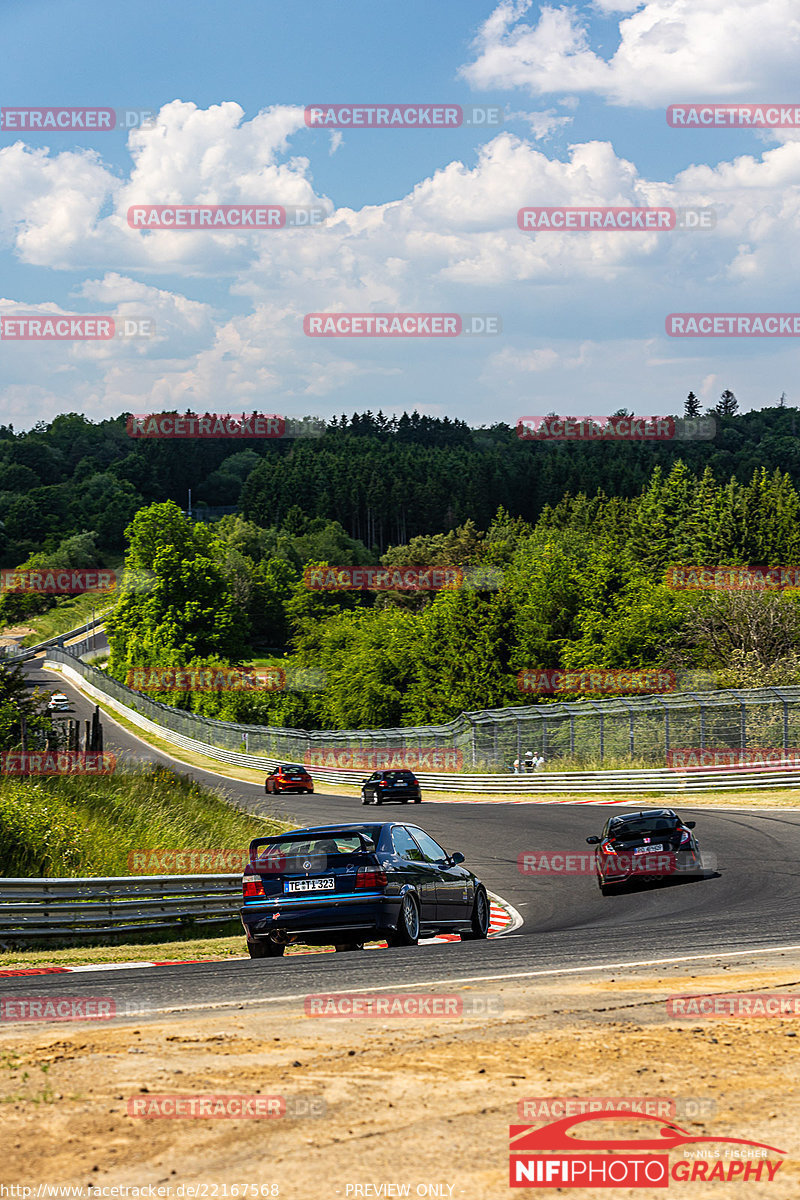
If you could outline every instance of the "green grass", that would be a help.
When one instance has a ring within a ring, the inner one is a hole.
[[[163,931],[134,940],[128,935],[123,943],[113,945],[84,942],[81,946],[61,947],[54,940],[35,950],[9,950],[0,954],[0,971],[8,970],[57,966],[95,965],[111,963],[207,960],[211,961],[248,957],[246,942],[241,925],[236,921],[238,932],[213,934],[187,934],[182,937],[170,935],[170,940],[165,942]],[[321,947],[317,946],[293,945],[286,948],[286,955],[291,956],[313,953],[333,952],[333,946]]]
[[[95,943],[86,940],[79,946],[63,946],[54,940],[49,940],[36,949],[13,949],[0,954],[0,970],[34,968],[49,966],[86,965],[121,962],[214,959],[247,956],[246,942],[241,926],[237,921],[238,932],[229,933],[226,928],[216,935],[210,932],[206,934],[168,935],[170,940],[165,940],[165,931],[154,931],[150,936],[133,939],[130,934],[117,944]]]
[[[115,600],[115,593],[104,593],[100,594],[88,594],[66,598],[45,613],[39,614],[21,619],[19,624],[35,631],[25,636],[21,643],[23,647],[33,645],[70,630],[92,619],[93,611],[95,617],[106,615],[110,610]]]
[[[139,873],[132,855],[134,851],[245,849],[254,836],[279,832],[287,826],[237,809],[219,794],[201,786],[189,777],[162,767],[150,767],[99,777],[81,776],[34,779],[8,776],[0,778],[0,876],[44,876],[119,875]],[[155,874],[178,874],[181,868],[173,866],[151,869]],[[217,870],[236,871],[239,865],[218,866]],[[202,869],[185,866],[184,871],[202,873]]]

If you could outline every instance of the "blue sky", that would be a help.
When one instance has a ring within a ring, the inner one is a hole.
[[[153,317],[158,335],[147,343],[43,345],[0,341],[3,418],[21,429],[69,410],[93,417],[176,406],[309,413],[415,408],[482,424],[549,412],[676,412],[690,388],[710,405],[730,386],[745,409],[774,403],[783,390],[797,404],[795,339],[669,339],[663,321],[669,311],[789,312],[796,303],[791,259],[800,204],[800,148],[795,131],[673,130],[665,122],[667,103],[795,100],[798,27],[788,0],[604,0],[571,6],[444,0],[391,6],[368,3],[290,5],[246,0],[232,8],[174,0],[133,6],[5,1],[0,8],[4,60],[2,106],[95,105],[158,109],[158,125],[138,133],[0,133],[0,312],[137,313]],[[128,204],[200,202],[326,202],[335,214],[323,230],[240,234],[133,232],[124,227]],[[525,205],[712,205],[718,218],[714,230],[700,233],[522,234],[515,226],[516,210]],[[468,340],[346,339],[312,342],[301,333],[304,312],[325,311],[484,312],[502,315],[502,335]],[[302,106],[320,103],[435,102],[501,107],[506,120],[494,129],[321,131],[304,127]]]

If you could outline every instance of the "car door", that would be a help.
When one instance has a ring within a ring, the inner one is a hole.
[[[420,899],[420,919],[423,924],[435,924],[438,918],[437,902],[438,898],[436,882],[438,871],[431,863],[426,860],[421,849],[406,827],[402,826],[394,826],[391,833],[392,847],[397,859],[395,868],[403,883],[411,885],[416,889]]]
[[[363,795],[369,800],[374,799],[375,792],[377,785],[377,781],[380,777],[378,773],[374,772],[363,784]]]
[[[474,896],[474,885],[470,872],[459,864],[450,864],[447,852],[428,834],[414,825],[408,830],[419,847],[426,861],[432,865],[436,873],[437,913],[439,924],[460,924],[470,918]]]

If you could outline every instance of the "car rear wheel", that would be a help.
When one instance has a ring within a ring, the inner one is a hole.
[[[414,799],[414,803],[419,804],[417,803],[421,803],[421,796]]]
[[[268,939],[247,942],[250,958],[280,957],[284,955],[285,950],[285,946]]]
[[[487,938],[489,929],[490,917],[490,908],[486,892],[481,888],[476,891],[471,918],[471,932],[461,934],[462,940],[477,940]]]
[[[388,940],[390,946],[403,946],[416,945],[418,941],[420,932],[419,919],[419,911],[414,897],[410,894],[406,894],[403,898],[398,919],[397,929],[389,935]]]

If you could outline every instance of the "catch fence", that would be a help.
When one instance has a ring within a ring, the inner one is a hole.
[[[80,659],[82,645],[48,651],[48,660],[71,668],[92,688],[174,733],[234,753],[298,762],[313,761],[321,766],[346,767],[348,752],[398,751],[421,756],[419,769],[472,773],[510,771],[515,759],[522,759],[528,751],[543,756],[549,769],[562,759],[574,763],[622,760],[663,767],[670,751],[685,748],[748,750],[752,748],[789,751],[800,748],[800,686],[706,692],[687,692],[597,700],[548,703],[464,713],[448,724],[375,730],[303,730],[240,724],[212,719],[158,702],[132,689]],[[440,755],[426,765],[426,757],[437,750]]]

